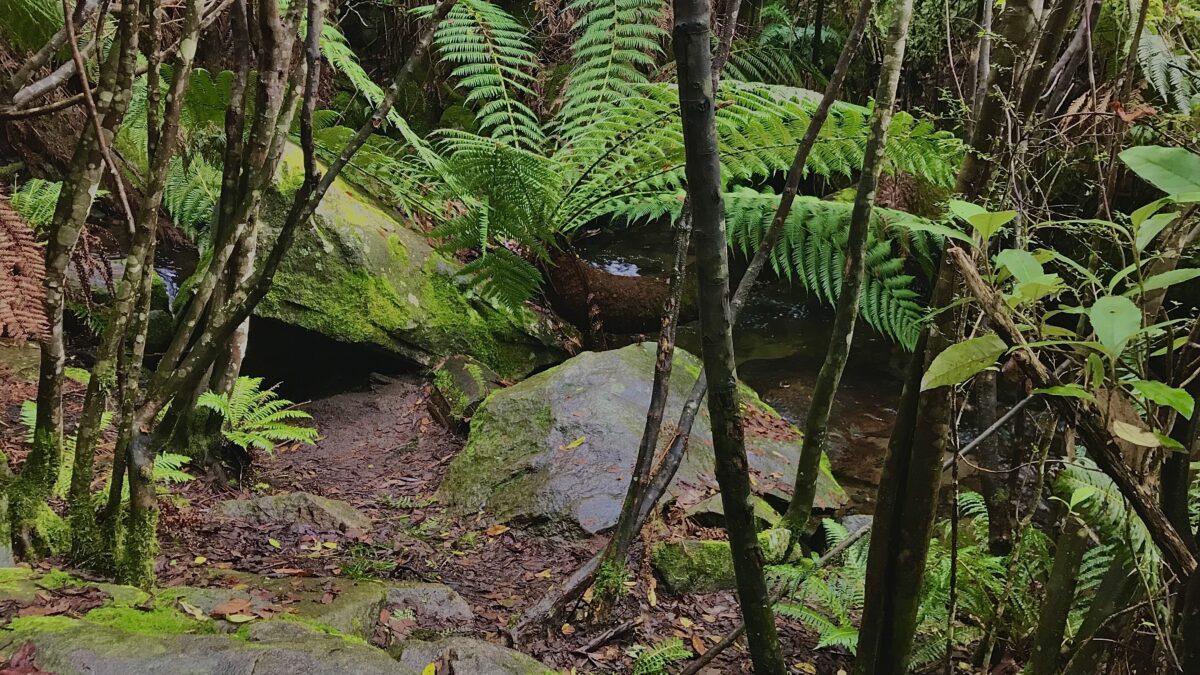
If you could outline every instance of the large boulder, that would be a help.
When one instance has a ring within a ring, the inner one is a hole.
[[[62,617],[38,617],[31,620],[15,620],[13,629],[0,637],[0,659],[10,655],[30,641],[35,647],[34,662],[42,671],[59,675],[210,675],[214,673],[229,675],[342,675],[346,673],[365,675],[417,675],[421,669],[396,662],[382,650],[363,644],[354,643],[295,624],[279,626],[282,622],[272,622],[248,629],[246,639],[213,634],[171,633],[143,633]]]
[[[461,353],[472,355],[505,376],[517,376],[560,360],[564,356],[557,333],[549,318],[524,307],[513,311],[493,307],[465,289],[458,274],[459,266],[434,251],[423,233],[413,230],[346,181],[338,180],[330,187],[308,227],[303,227],[281,264],[269,293],[256,309],[256,314],[321,334],[344,343],[372,345],[428,368],[448,354]],[[277,195],[264,198],[261,217],[270,236],[285,218],[290,200]],[[285,156],[285,174],[300,164],[295,147]]]
[[[571,532],[596,533],[615,525],[625,493],[645,421],[655,360],[654,344],[639,344],[612,351],[584,353],[513,386],[492,393],[474,414],[467,446],[451,463],[440,490],[444,501],[461,511],[485,510],[500,520],[526,523]],[[791,494],[800,447],[800,433],[743,385],[747,448],[757,493],[780,507]],[[716,491],[710,421],[704,406],[693,427],[688,453],[668,492],[685,507],[700,502]],[[665,419],[675,420],[701,367],[698,358],[677,349]],[[815,506],[819,509],[833,509],[845,502],[845,495],[830,473],[827,459],[822,459]],[[662,443],[670,442],[669,426]]]

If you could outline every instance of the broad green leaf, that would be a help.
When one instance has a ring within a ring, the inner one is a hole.
[[[986,241],[1005,225],[1013,220],[1017,215],[1017,211],[1003,211],[999,212],[988,212],[974,215],[966,219],[981,237]]]
[[[1014,290],[1014,296],[1018,297],[1021,302],[1035,302],[1045,297],[1056,294],[1062,289],[1061,279],[1055,274],[1042,274],[1032,279],[1019,283]]]
[[[1143,251],[1163,229],[1177,218],[1179,214],[1172,212],[1166,213],[1159,213],[1147,219],[1139,225],[1137,225],[1137,232],[1135,241],[1135,245],[1138,251]]]
[[[954,344],[938,354],[930,365],[922,380],[921,387],[922,391],[961,383],[978,373],[994,365],[999,356],[1006,350],[1005,344],[996,334],[992,333]]]
[[[1045,273],[1042,265],[1030,252],[1019,249],[1005,249],[994,256],[996,264],[1006,268],[1018,282],[1030,282],[1040,277]]]
[[[897,224],[911,231],[921,231],[956,240],[961,241],[969,245],[974,246],[974,240],[966,234],[958,230],[948,226],[936,223],[928,222],[905,222]]]
[[[1146,447],[1160,447],[1161,443],[1156,434],[1120,420],[1113,420],[1111,424],[1111,431],[1119,438],[1135,445]]]
[[[987,213],[986,209],[975,204],[959,200],[951,200],[948,205],[951,212],[956,216],[968,222],[971,217]]]
[[[1155,275],[1147,279],[1140,287],[1142,292],[1166,288],[1172,285],[1189,281],[1200,276],[1200,268],[1194,268],[1190,269],[1180,269],[1172,270]]]
[[[1099,489],[1090,485],[1080,485],[1071,494],[1069,502],[1069,506],[1072,511],[1080,504],[1099,492]]]
[[[1140,146],[1123,150],[1118,157],[1140,177],[1169,195],[1200,192],[1200,156],[1183,148],[1177,147],[1149,146]]]
[[[1130,219],[1135,228],[1140,228],[1144,222],[1157,213],[1157,211],[1170,201],[1165,198],[1161,198],[1140,207],[1130,214]]]
[[[1175,451],[1184,451],[1187,449],[1183,445],[1168,435],[1157,431],[1153,432],[1155,436],[1160,442],[1161,446],[1167,449]]]
[[[1159,381],[1138,379],[1128,382],[1132,388],[1147,399],[1157,404],[1171,407],[1185,417],[1190,419],[1193,413],[1195,403],[1193,397],[1185,390],[1173,387]]]
[[[1068,384],[1064,385],[1058,385],[1034,390],[1033,392],[1046,395],[1076,398],[1094,402],[1096,401],[1094,395],[1078,384]]]
[[[1139,332],[1142,326],[1141,312],[1135,304],[1126,297],[1109,295],[1097,299],[1088,312],[1092,327],[1100,343],[1115,357],[1121,353],[1129,339]]]

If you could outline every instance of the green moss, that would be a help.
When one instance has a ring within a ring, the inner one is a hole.
[[[352,644],[365,645],[369,644],[365,639],[356,635],[348,634],[326,624],[304,617],[294,614],[283,614],[278,617],[279,619],[298,623],[308,627],[323,634],[336,637]]]
[[[150,611],[121,607],[101,607],[88,612],[83,618],[87,622],[137,633],[154,635],[161,634],[206,633],[216,632],[212,622],[200,621],[168,608],[156,608]]]
[[[18,617],[13,619],[6,628],[14,632],[30,631],[41,632],[54,632],[66,630],[81,624],[78,620],[64,616],[43,616],[39,617]]]
[[[10,568],[0,568],[0,586],[14,583],[15,582],[29,579],[35,576],[35,572],[32,569],[24,567],[14,567]]]
[[[735,578],[730,547],[728,541],[704,540],[687,540],[676,542],[659,542],[651,548],[651,562],[669,588],[676,593],[695,592],[710,592],[735,588]],[[769,563],[778,563],[786,547],[788,534],[786,530],[774,529],[758,533],[759,544]]]
[[[390,234],[387,239],[388,250],[393,261],[399,265],[406,266],[409,264],[409,253],[401,238],[394,234]]]
[[[149,590],[155,582],[154,562],[158,551],[158,544],[156,532],[158,512],[156,508],[144,510],[139,514],[130,514],[122,533],[122,553],[117,560],[116,569],[118,581]]]
[[[70,550],[71,542],[70,528],[64,519],[43,503],[38,505],[31,526],[35,541],[39,543],[44,555],[51,556],[63,554]]]
[[[443,368],[435,371],[433,378],[433,384],[450,405],[450,413],[453,418],[463,418],[469,402],[466,395],[455,383],[452,375]]]
[[[80,580],[66,572],[59,570],[52,570],[41,577],[38,583],[48,589],[58,589],[68,587],[73,587],[83,585]]]
[[[513,466],[523,461],[522,452],[538,453],[553,423],[552,412],[549,402],[530,397],[505,399],[503,415],[498,415],[495,405],[489,405],[492,396],[509,390],[497,390],[480,406],[471,422],[471,432],[466,446],[448,469],[441,488],[447,502],[464,511],[477,511],[486,505],[489,512],[503,518],[508,511],[518,509],[536,498],[537,493],[546,477],[534,473],[520,472],[500,485],[496,485],[496,476],[507,475]],[[498,419],[518,418],[532,421],[518,430],[505,427]],[[512,433],[520,433],[523,438],[514,438]]]

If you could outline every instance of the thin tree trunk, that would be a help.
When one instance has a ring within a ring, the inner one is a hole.
[[[715,120],[715,94],[713,90],[708,0],[675,0],[673,41],[679,76],[679,95],[685,147],[687,184],[695,230],[703,361],[713,384],[709,402],[715,458],[716,479],[720,487],[738,592],[755,673],[781,675],[786,672],[762,567],[763,560],[750,503],[751,488],[738,395],[729,295],[727,245],[723,221],[719,156]]]
[[[103,67],[97,93],[101,104],[94,111],[101,119],[100,123],[85,125],[67,174],[52,222],[46,251],[45,312],[50,328],[48,338],[42,343],[34,439],[22,471],[10,491],[14,534],[28,542],[28,522],[34,511],[48,497],[57,478],[62,456],[63,435],[62,394],[65,353],[63,321],[65,302],[65,273],[73,250],[83,229],[105,165],[101,153],[101,146],[111,143],[128,105],[136,61],[140,19],[138,0],[125,0],[115,42]]]
[[[975,85],[971,105],[971,122],[970,126],[972,130],[982,108],[984,99],[987,93],[988,80],[991,69],[991,38],[995,0],[980,0],[980,19],[979,28],[980,34],[974,73],[974,81]]]
[[[823,29],[825,10],[825,0],[816,0],[814,12],[813,35],[812,39],[810,60],[813,67],[819,70],[822,51]]]
[[[912,0],[907,0],[893,7],[893,22],[877,88],[874,95],[875,104],[870,133],[864,153],[864,162],[851,217],[845,252],[844,272],[828,349],[815,384],[806,421],[794,489],[783,523],[791,532],[791,541],[795,541],[809,520],[815,495],[821,457],[825,448],[831,411],[850,351],[865,277],[864,251],[872,217],[876,190],[885,159],[887,136],[894,110],[897,87],[902,69],[912,11]]]
[[[1012,549],[1012,544],[1017,527],[1016,497],[1011,488],[1014,455],[1019,451],[1010,443],[1001,443],[993,438],[984,445],[979,454],[979,464],[984,470],[980,472],[980,481],[983,495],[988,508],[989,550],[994,555],[1007,555]],[[975,404],[972,416],[977,428],[983,428],[996,419],[997,409],[997,378],[995,372],[984,372],[976,378],[974,389]]]
[[[304,155],[305,177],[278,235],[261,266],[246,284],[234,291],[223,307],[217,309],[186,349],[178,349],[173,367],[161,364],[134,414],[129,450],[130,510],[127,523],[122,578],[144,586],[154,582],[153,563],[157,545],[154,533],[157,521],[157,508],[152,485],[153,449],[164,441],[169,430],[162,426],[155,428],[154,420],[174,394],[196,387],[210,369],[221,350],[269,290],[274,275],[295,238],[297,230],[310,219],[329,187],[390,111],[406,82],[427,57],[436,27],[446,16],[456,0],[441,0],[435,7],[428,27],[371,117],[357,131],[322,176],[316,168],[312,120],[319,81],[320,52],[318,43],[324,4],[323,0],[310,0],[304,53],[306,61],[303,111],[301,115],[301,144]],[[272,177],[259,175],[267,164],[282,151],[290,126],[280,103],[272,104],[274,119],[266,122],[260,116],[253,125],[247,150],[252,161],[245,164],[237,186],[244,196],[259,190]],[[281,43],[294,41],[296,22],[291,13],[301,11],[297,2],[281,22],[273,0],[260,0],[256,13],[264,39],[276,42],[268,49],[277,55],[267,63],[278,72],[290,52]],[[281,77],[265,78],[260,69],[258,102],[286,97]],[[241,230],[258,200],[241,198],[230,220]],[[198,325],[185,323],[180,329],[191,334]],[[219,270],[210,269],[209,274],[221,277]],[[226,264],[232,253],[230,249],[224,257]],[[256,103],[256,112],[266,108]],[[268,139],[256,137],[267,132]],[[254,170],[247,176],[246,166]]]
[[[109,400],[109,392],[116,386],[119,354],[126,341],[127,326],[138,304],[145,269],[153,265],[153,253],[159,214],[169,168],[180,133],[183,102],[190,82],[203,4],[202,0],[188,0],[182,27],[183,44],[175,63],[162,126],[153,128],[150,145],[155,151],[150,156],[150,170],[139,211],[133,243],[126,259],[125,272],[118,286],[84,401],[76,447],[69,498],[73,556],[78,560],[88,559],[95,554],[100,543],[91,496],[94,454],[101,431],[101,421]],[[150,44],[158,43],[158,35],[150,35]],[[149,117],[152,122],[158,120],[156,113]],[[150,5],[147,10],[157,11]]]
[[[1076,592],[1079,570],[1088,542],[1088,532],[1082,521],[1074,514],[1068,513],[1064,518],[1063,528],[1057,539],[1054,561],[1044,591],[1044,596],[1038,621],[1032,657],[1025,671],[1030,675],[1053,675],[1058,672],[1067,620]]]

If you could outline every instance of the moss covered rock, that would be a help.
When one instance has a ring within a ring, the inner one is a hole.
[[[503,387],[500,376],[491,369],[470,356],[454,355],[444,360],[433,369],[431,375],[432,389],[429,402],[431,410],[442,425],[452,429],[458,429],[466,419],[473,415],[481,402],[493,391]]]
[[[559,361],[563,354],[550,319],[526,308],[511,311],[491,306],[464,289],[458,275],[459,266],[434,251],[423,233],[413,230],[347,182],[339,180],[328,190],[309,227],[302,228],[275,276],[271,291],[256,309],[256,314],[319,333],[342,342],[376,346],[427,368],[451,353],[471,354],[505,376],[522,375],[535,368]],[[285,218],[289,201],[275,194],[264,199],[261,219],[270,235]],[[289,149],[284,172],[299,162],[296,148]]]
[[[677,593],[696,592],[710,592],[733,589],[736,584],[730,547],[728,541],[708,540],[685,540],[670,542],[658,542],[651,547],[651,561],[656,571],[670,590]],[[783,529],[774,529],[759,533],[759,543],[769,564],[779,562],[786,550],[788,539],[788,531]]]
[[[451,463],[441,488],[443,501],[462,512],[485,510],[501,520],[527,523],[575,533],[595,533],[614,526],[624,497],[645,422],[655,358],[654,344],[639,344],[612,351],[584,353],[513,386],[493,392],[473,415],[468,445]],[[758,493],[779,506],[786,502],[793,486],[800,446],[800,433],[743,385],[748,456]],[[716,491],[710,424],[705,407],[693,426],[688,453],[668,493],[686,507],[701,501]],[[675,420],[701,367],[698,358],[677,349],[665,419]],[[831,475],[827,459],[822,460],[815,505],[819,509],[834,509],[845,502],[845,494]]]
[[[511,649],[479,640],[459,637],[453,637],[435,641],[407,640],[392,650],[400,664],[416,670],[422,670],[429,664],[442,660],[455,675],[554,675],[557,671],[551,670],[533,658]]]

